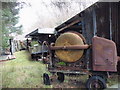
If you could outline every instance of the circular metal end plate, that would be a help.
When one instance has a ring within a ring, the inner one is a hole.
[[[82,39],[78,34],[70,32],[66,32],[68,33],[65,33],[59,36],[55,43],[55,46],[64,46],[79,45],[84,45],[84,43]],[[67,62],[74,62],[80,59],[82,56],[84,52],[84,50],[56,50],[55,53],[60,60]]]

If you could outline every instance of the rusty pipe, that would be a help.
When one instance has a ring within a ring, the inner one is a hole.
[[[50,49],[53,50],[79,50],[82,49],[80,50],[84,49],[88,49],[90,45],[86,45],[88,44],[84,45],[77,45],[65,46],[50,46]]]

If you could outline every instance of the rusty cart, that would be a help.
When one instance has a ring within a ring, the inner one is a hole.
[[[120,2],[97,2],[91,6],[68,20],[55,28],[56,32],[54,37],[55,39],[54,43],[48,44],[49,54],[49,58],[50,62],[48,66],[48,70],[52,73],[57,73],[58,77],[58,81],[59,79],[61,83],[62,82],[64,81],[64,74],[67,73],[71,73],[84,75],[85,74],[89,75],[89,79],[87,80],[86,87],[89,88],[106,88],[106,80],[111,73],[117,73],[117,69],[119,67],[118,63],[120,59],[117,57],[120,56],[120,37],[119,39],[120,31]],[[49,82],[49,78],[48,74],[43,74],[44,83]]]

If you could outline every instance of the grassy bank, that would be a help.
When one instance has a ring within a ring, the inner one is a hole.
[[[43,73],[47,72],[48,74],[49,72],[48,73],[46,69],[45,65],[44,65],[40,62],[33,61],[30,59],[30,55],[25,51],[21,51],[19,52],[18,52],[14,54],[16,57],[16,59],[5,62],[4,63],[2,66],[3,67],[2,70],[2,87],[5,88],[41,88],[52,87],[50,86],[45,86],[43,83],[42,77]]]

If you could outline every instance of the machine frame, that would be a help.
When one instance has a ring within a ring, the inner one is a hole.
[[[97,43],[94,43],[94,37],[97,36],[100,38],[101,42],[110,42],[110,43],[112,46],[111,47],[113,51],[112,53],[115,54],[111,57],[114,57],[113,63],[114,65],[112,66],[114,67],[109,69],[110,66],[105,67],[99,66],[106,63],[102,62],[97,62],[98,65],[95,64],[95,54],[93,51],[97,49],[93,48],[90,48],[86,50],[85,49],[85,54],[82,59],[84,59],[84,63],[85,67],[79,69],[73,66],[76,64],[77,63],[73,63],[72,62],[73,67],[69,66],[69,64],[72,64],[67,62],[68,66],[65,67],[56,67],[55,65],[55,61],[59,61],[57,57],[56,59],[55,52],[55,47],[52,47],[52,45],[48,45],[49,53],[50,57],[49,58],[50,61],[48,65],[48,70],[53,73],[57,73],[58,77],[64,77],[64,74],[69,73],[85,75],[86,73],[90,77],[87,82],[87,88],[93,87],[95,86],[93,82],[91,81],[95,81],[97,84],[101,85],[102,89],[106,87],[106,82],[105,82],[108,77],[110,73],[117,73],[117,62],[118,60],[117,55],[120,56],[120,37],[119,39],[120,27],[120,2],[97,2],[88,8],[79,13],[65,22],[55,28],[57,33],[55,35],[55,39],[61,35],[62,34],[68,32],[76,32],[82,34],[86,41],[85,43],[89,45],[93,45],[95,47],[94,45],[98,45],[96,44],[100,41],[96,41]],[[111,60],[110,61],[108,60],[106,58],[108,64]],[[108,53],[109,53],[109,51],[105,51]],[[97,80],[99,82],[96,82],[96,78]],[[52,42],[55,43],[55,42],[56,41]],[[110,57],[109,55],[108,58]],[[106,45],[108,45],[107,43]],[[104,44],[103,46],[105,46]],[[54,48],[54,50],[52,49]],[[62,81],[64,81],[63,79]],[[101,83],[102,81],[102,85]],[[98,56],[99,58],[99,55]],[[100,64],[101,63],[103,64]]]

